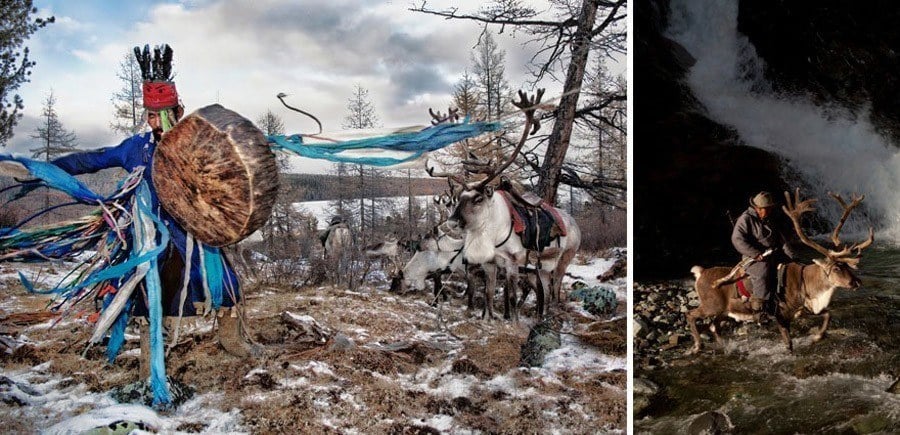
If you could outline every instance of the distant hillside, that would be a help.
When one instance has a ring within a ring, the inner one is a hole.
[[[344,199],[352,199],[362,197],[404,197],[409,194],[410,186],[413,196],[436,195],[447,189],[447,183],[443,179],[427,178],[413,178],[409,181],[404,177],[365,178],[364,193],[359,186],[358,178],[350,176],[341,178],[335,175],[305,174],[281,174],[282,187],[291,195],[291,202],[330,200],[338,198],[342,189]],[[8,204],[2,204],[12,196],[12,191],[0,195],[0,226],[5,226],[25,218],[45,207],[45,193],[41,190],[30,193],[27,197]],[[101,193],[110,193],[115,189],[117,182],[125,176],[124,170],[110,169],[98,173],[78,176],[89,187]],[[82,206],[70,206],[51,213],[53,221],[75,218],[91,211],[94,207]],[[67,202],[69,198],[57,192],[50,192],[50,206]],[[15,183],[8,177],[0,177],[0,190]],[[46,223],[45,220],[33,223]]]
[[[392,197],[409,195],[410,183],[413,196],[432,195],[439,194],[448,188],[447,182],[443,179],[429,178],[413,178],[409,180],[404,177],[365,178],[362,190],[357,176],[339,177],[335,175],[309,174],[281,174],[283,186],[294,188],[297,193],[294,201],[305,201],[329,200],[338,198],[342,189],[344,198],[375,197]]]

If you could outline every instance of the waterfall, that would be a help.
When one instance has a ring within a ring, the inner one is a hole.
[[[672,0],[670,22],[666,35],[684,46],[697,61],[687,75],[688,84],[697,98],[706,108],[711,119],[735,129],[745,144],[774,153],[784,158],[790,166],[800,172],[808,184],[819,191],[804,192],[804,197],[815,196],[821,199],[818,207],[832,223],[839,218],[840,208],[826,195],[829,190],[841,193],[846,199],[853,191],[866,194],[865,204],[870,223],[852,217],[847,227],[854,232],[860,232],[865,226],[874,225],[880,237],[900,242],[900,150],[876,131],[869,119],[867,109],[855,114],[842,108],[817,106],[803,97],[778,95],[764,79],[764,61],[760,59],[749,40],[737,30],[738,0]]]

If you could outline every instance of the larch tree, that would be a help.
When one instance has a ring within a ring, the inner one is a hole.
[[[20,112],[24,107],[24,100],[15,91],[24,83],[28,83],[31,70],[37,63],[29,57],[30,53],[29,48],[23,46],[25,42],[34,32],[55,21],[55,17],[37,18],[33,16],[38,11],[33,5],[32,0],[5,0],[0,3],[0,145],[5,146],[13,136],[13,130],[22,116]]]
[[[538,173],[537,190],[544,200],[555,203],[557,189],[561,181],[565,181],[562,173],[576,118],[601,109],[595,105],[578,105],[590,52],[606,57],[625,53],[627,0],[552,0],[548,11],[539,11],[523,0],[499,0],[483,5],[479,11],[472,13],[461,12],[459,8],[433,9],[425,1],[409,10],[452,19],[470,20],[483,25],[482,39],[490,26],[499,27],[501,33],[510,27],[514,33],[521,32],[527,35],[529,44],[536,46],[531,65],[535,84],[546,78],[561,82],[563,87],[557,107],[551,115],[554,121],[552,129],[546,140],[546,148],[541,159],[533,165]],[[615,101],[625,101],[625,95],[617,96]],[[573,177],[572,182],[581,182]]]
[[[374,104],[369,100],[369,91],[361,86],[360,84],[356,84],[350,98],[348,98],[347,111],[342,127],[346,129],[366,129],[378,127],[380,122],[375,110]],[[370,196],[370,186],[367,186],[366,179],[367,174],[372,173],[364,165],[355,165],[353,171],[356,175],[359,200],[358,212],[360,221],[359,222],[360,233],[365,235],[366,223],[366,208],[365,201],[366,197]],[[372,227],[375,220],[371,215],[369,227]],[[374,205],[370,208],[375,209]]]
[[[133,51],[129,50],[120,62],[116,77],[121,81],[121,88],[112,95],[111,100],[114,112],[114,120],[110,123],[110,127],[113,131],[131,137],[144,129],[142,101],[142,79],[141,72]]]
[[[45,100],[41,116],[41,123],[35,128],[34,133],[31,138],[39,140],[39,146],[29,150],[32,154],[32,158],[48,161],[57,156],[63,154],[73,151],[77,145],[77,138],[74,131],[70,131],[65,128],[60,120],[56,111],[56,100],[51,89]]]
[[[41,118],[41,122],[30,137],[39,141],[39,145],[35,148],[29,150],[32,154],[32,158],[48,161],[59,155],[74,151],[77,145],[77,138],[74,132],[66,129],[60,121],[55,108],[56,100],[51,90],[44,102]],[[50,209],[50,191],[48,187],[45,191],[44,200],[44,209]],[[45,215],[44,222],[48,222],[49,215]]]
[[[505,51],[498,46],[491,32],[486,31],[479,42],[471,56],[476,85],[478,93],[478,101],[486,120],[499,120],[510,103],[510,87],[505,75]]]
[[[468,116],[475,118],[479,118],[478,105],[478,95],[477,84],[467,68],[461,78],[454,87],[453,96],[453,106],[458,109],[462,117]]]

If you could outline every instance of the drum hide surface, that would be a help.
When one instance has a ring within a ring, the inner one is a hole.
[[[217,103],[195,111],[176,124],[169,132],[165,133],[154,154],[152,169],[153,181],[162,205],[176,221],[200,241],[208,245],[219,247],[239,242],[258,229],[268,220],[277,197],[278,175],[276,160],[263,133],[248,120]]]

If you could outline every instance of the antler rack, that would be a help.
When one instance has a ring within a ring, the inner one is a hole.
[[[839,240],[839,233],[851,211],[859,206],[864,197],[854,195],[849,206],[838,194],[828,193],[843,207],[843,214],[838,224],[831,235],[831,240],[835,245],[835,250],[828,249],[813,241],[804,233],[800,222],[803,214],[814,210],[812,204],[818,200],[813,198],[801,201],[800,198],[799,187],[795,191],[793,201],[789,192],[784,192],[786,202],[782,209],[789,216],[793,223],[795,231],[802,242],[833,261],[838,261],[846,263],[855,268],[858,264],[861,252],[874,242],[874,230],[870,226],[868,238],[862,242],[847,247]],[[856,250],[856,255],[851,257],[853,250]]]

